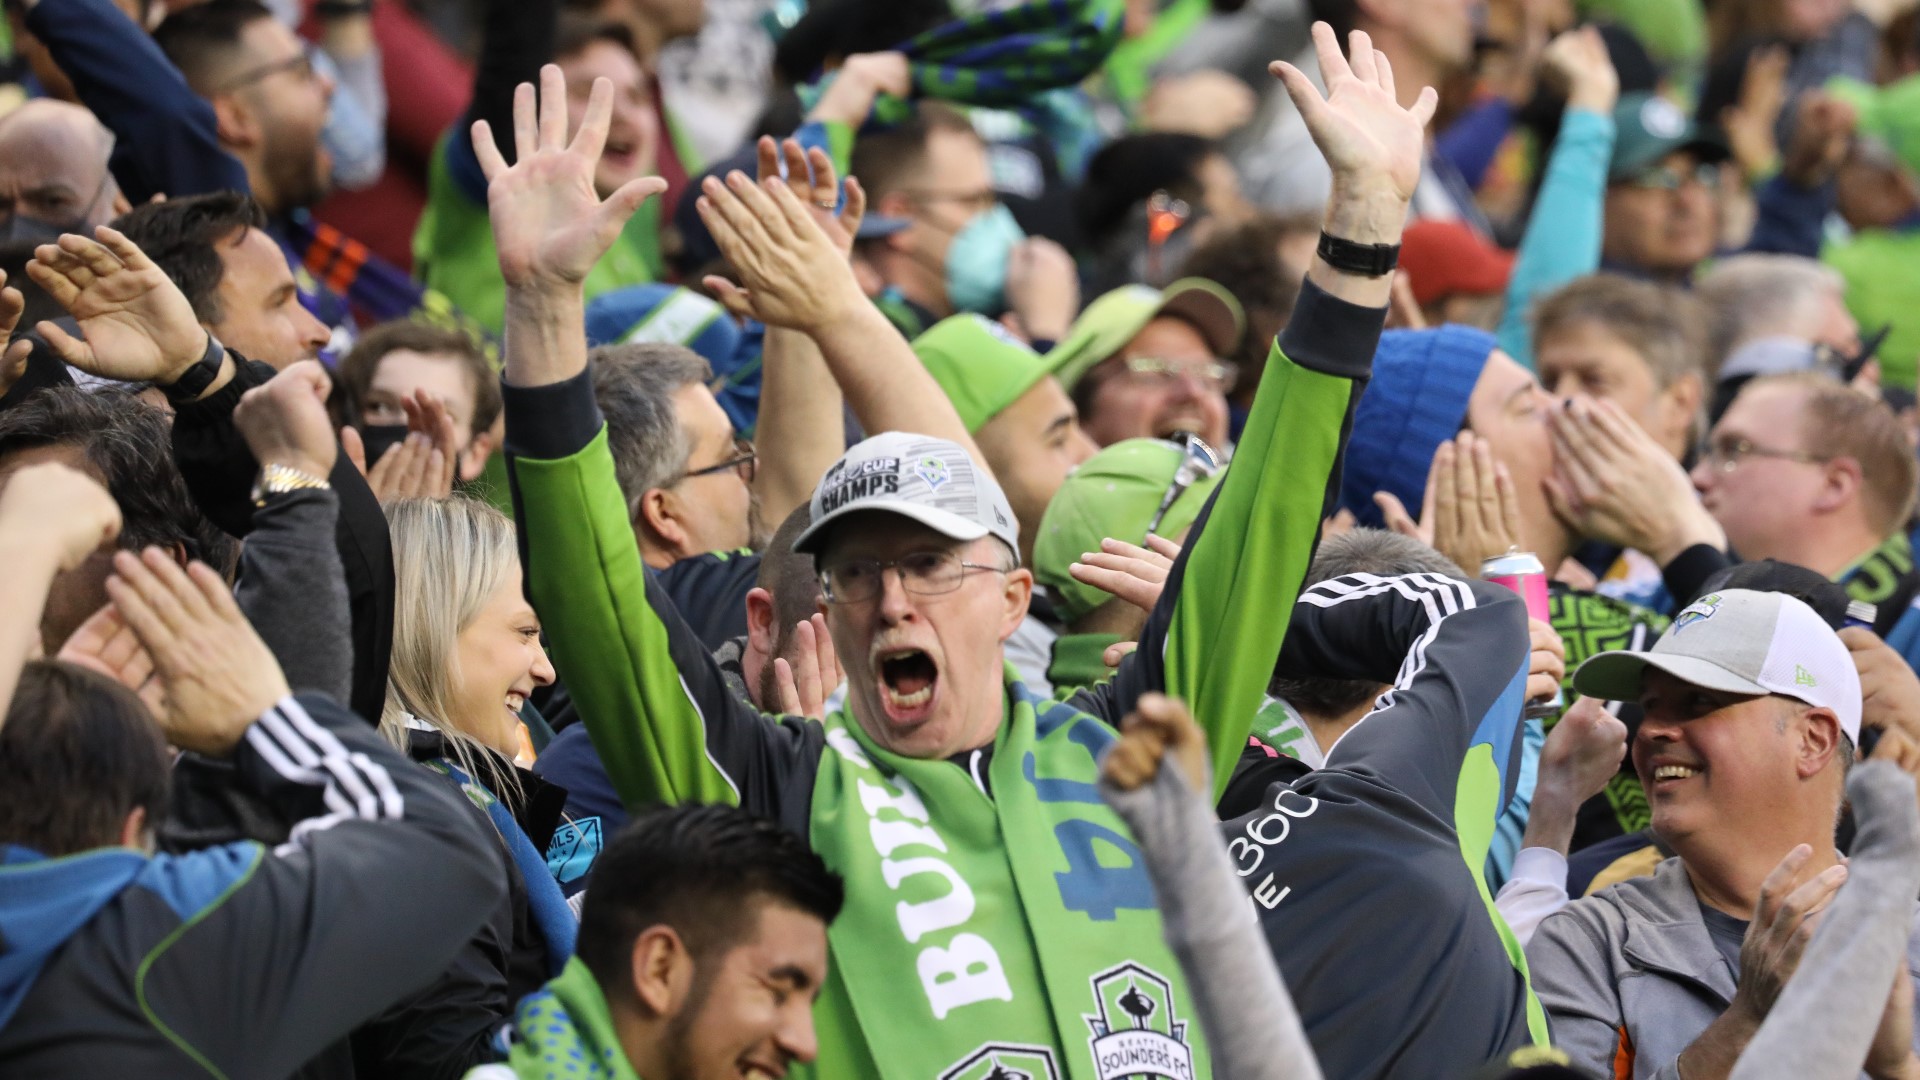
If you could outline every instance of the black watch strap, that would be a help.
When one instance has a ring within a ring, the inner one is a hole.
[[[373,6],[372,0],[318,0],[313,9],[316,15],[323,18],[333,18],[366,15],[371,13]]]
[[[174,382],[162,388],[163,393],[170,402],[176,405],[188,403],[199,399],[219,375],[225,355],[224,348],[212,334],[208,332],[206,349],[201,359],[188,369]]]
[[[1344,272],[1371,277],[1384,276],[1396,267],[1400,248],[1399,244],[1363,244],[1336,237],[1322,231],[1317,249],[1319,257],[1335,268]]]

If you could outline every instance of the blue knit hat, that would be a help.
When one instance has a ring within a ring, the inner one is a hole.
[[[1418,515],[1432,459],[1440,443],[1455,436],[1465,423],[1470,395],[1497,341],[1490,333],[1460,325],[1447,325],[1436,329],[1382,333],[1374,359],[1373,376],[1360,399],[1346,456],[1339,506],[1352,512],[1362,525],[1380,527],[1384,521],[1372,495],[1381,490],[1397,496],[1410,512]]]

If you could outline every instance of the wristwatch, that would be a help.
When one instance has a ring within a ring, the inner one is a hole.
[[[1319,257],[1338,270],[1369,277],[1381,277],[1392,271],[1397,264],[1400,248],[1399,244],[1364,244],[1332,236],[1322,230],[1317,249]]]
[[[322,18],[337,18],[371,14],[373,7],[373,0],[318,0],[313,9],[316,15]]]
[[[300,490],[331,489],[328,480],[291,467],[277,464],[270,464],[264,467],[252,490],[251,497],[255,507],[263,507],[270,496]]]
[[[175,405],[190,403],[200,398],[219,375],[226,353],[220,342],[209,332],[207,336],[207,345],[202,358],[186,370],[172,383],[160,388],[169,402]]]

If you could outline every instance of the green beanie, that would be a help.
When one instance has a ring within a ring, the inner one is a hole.
[[[1114,443],[1080,465],[1067,478],[1045,511],[1034,546],[1033,569],[1039,583],[1049,589],[1061,620],[1070,624],[1112,598],[1108,593],[1073,579],[1068,568],[1085,553],[1098,551],[1102,538],[1113,538],[1143,544],[1147,530],[1186,455],[1180,443],[1150,438],[1136,438]],[[1225,472],[1223,468],[1189,486],[1170,507],[1155,533],[1165,537],[1176,536],[1193,522]]]
[[[1913,75],[1883,86],[1877,86],[1846,77],[1833,78],[1824,87],[1829,93],[1853,105],[1859,114],[1857,132],[1881,140],[1908,169],[1920,173],[1920,75]]]
[[[998,324],[976,314],[960,314],[940,321],[912,341],[912,349],[955,407],[969,433],[974,433],[1049,374],[1041,356]]]

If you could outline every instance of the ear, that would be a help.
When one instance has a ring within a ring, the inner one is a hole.
[[[1822,487],[1813,505],[1817,511],[1832,512],[1862,499],[1863,475],[1859,461],[1850,457],[1839,457],[1828,462],[1825,467]]]
[[[757,650],[771,658],[775,654],[775,646],[779,636],[775,621],[775,609],[771,593],[764,588],[754,587],[745,596],[746,621],[748,632],[749,648]]]
[[[215,112],[217,135],[219,141],[226,146],[244,148],[255,146],[261,141],[263,133],[254,110],[234,94],[219,94],[208,100]]]
[[[654,488],[646,491],[641,498],[635,517],[635,524],[642,527],[662,547],[676,554],[682,551],[688,538],[677,518],[673,495],[664,489]]]
[[[128,814],[122,824],[119,839],[119,846],[151,852],[153,848],[153,839],[147,819],[145,807],[135,807]]]
[[[481,476],[496,444],[493,432],[490,430],[473,436],[461,458],[458,468],[458,475],[462,482],[471,483]]]
[[[692,976],[692,960],[684,942],[672,928],[661,924],[646,928],[636,937],[631,958],[631,975],[635,996],[651,1014],[661,1017],[674,1017],[685,1000]]]
[[[1838,751],[1839,741],[1844,737],[1837,716],[1831,709],[1816,707],[1805,713],[1800,729],[1800,739],[1795,761],[1796,773],[1803,780],[1817,775],[1825,769]]]
[[[127,213],[132,209],[132,205],[125,195],[116,184],[114,196],[111,201],[112,214],[115,219]]]
[[[999,633],[999,640],[1003,643],[1015,633],[1027,615],[1034,585],[1034,579],[1031,571],[1023,567],[1008,572],[1005,576],[1005,586],[1003,590],[1003,619]]]

